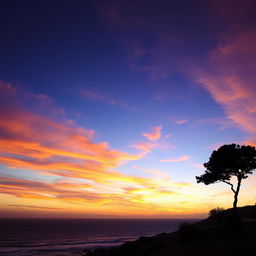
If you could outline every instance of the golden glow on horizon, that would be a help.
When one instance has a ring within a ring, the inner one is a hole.
[[[17,90],[9,84],[0,83],[0,87],[3,92],[2,97],[10,98],[9,106],[7,105],[5,112],[1,112],[0,128],[4,135],[0,137],[0,164],[8,168],[10,175],[6,177],[1,177],[0,186],[1,210],[6,218],[9,212],[12,216],[59,216],[78,217],[108,216],[162,216],[181,217],[187,215],[195,216],[202,213],[206,213],[210,208],[218,206],[218,202],[222,202],[223,206],[228,206],[231,199],[227,186],[219,186],[220,196],[215,196],[217,191],[205,188],[203,195],[200,186],[186,182],[175,182],[169,173],[157,169],[140,167],[137,163],[130,168],[137,171],[138,175],[124,174],[118,169],[124,164],[141,159],[151,152],[156,147],[161,144],[157,142],[161,137],[161,127],[153,127],[153,133],[142,133],[149,141],[139,143],[132,145],[141,151],[135,154],[130,154],[120,151],[111,149],[107,142],[94,142],[94,131],[70,125],[70,122],[60,121],[55,121],[40,114],[36,114],[17,104],[12,99],[17,97]],[[22,169],[27,171],[26,178],[15,178],[11,174],[11,170]],[[185,154],[175,159],[165,159],[164,162],[175,162],[186,161],[191,158]],[[36,180],[32,178],[31,174],[39,176]],[[228,195],[223,197],[223,193]]]

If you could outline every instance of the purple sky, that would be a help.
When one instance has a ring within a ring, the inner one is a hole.
[[[0,8],[1,50],[0,73],[0,183],[1,216],[44,217],[109,217],[159,217],[202,216],[215,206],[230,207],[232,202],[232,193],[224,183],[208,186],[196,184],[195,176],[203,173],[202,164],[207,161],[212,151],[225,143],[235,143],[256,145],[256,79],[255,75],[256,61],[256,34],[255,1],[226,0],[188,1],[137,0],[63,1],[1,1]],[[253,175],[244,182],[240,198],[240,204],[254,204],[256,199],[255,176]]]

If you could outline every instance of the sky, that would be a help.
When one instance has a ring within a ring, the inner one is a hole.
[[[204,173],[203,163],[207,162],[213,150],[224,144],[234,143],[256,145],[256,21],[255,14],[256,2],[252,0],[203,0],[187,1],[141,0],[69,0],[55,1],[5,0],[0,3],[0,180],[0,217],[23,218],[39,217],[44,218],[199,218],[207,215],[210,209],[217,207],[231,208],[233,195],[228,185],[219,183],[209,185],[197,184],[195,177]],[[256,174],[243,181],[238,205],[256,204]]]

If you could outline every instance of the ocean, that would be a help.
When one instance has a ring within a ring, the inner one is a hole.
[[[164,232],[168,233],[177,230],[180,224],[185,221],[193,222],[197,220],[171,219],[0,219],[0,255],[5,256],[81,256],[83,250],[101,247],[116,246],[128,241],[135,240],[141,236],[151,236]]]

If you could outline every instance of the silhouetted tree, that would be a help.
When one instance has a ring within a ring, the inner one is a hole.
[[[233,205],[234,213],[236,212],[239,190],[240,192],[241,183],[242,179],[246,179],[248,176],[248,174],[252,174],[252,172],[256,167],[256,151],[255,147],[251,146],[232,144],[221,146],[218,150],[214,150],[211,155],[208,162],[203,164],[206,169],[205,173],[200,176],[196,176],[197,183],[203,182],[206,185],[218,182],[223,182],[229,185],[234,194],[234,200]],[[231,177],[236,177],[237,181],[236,186],[231,182]]]

